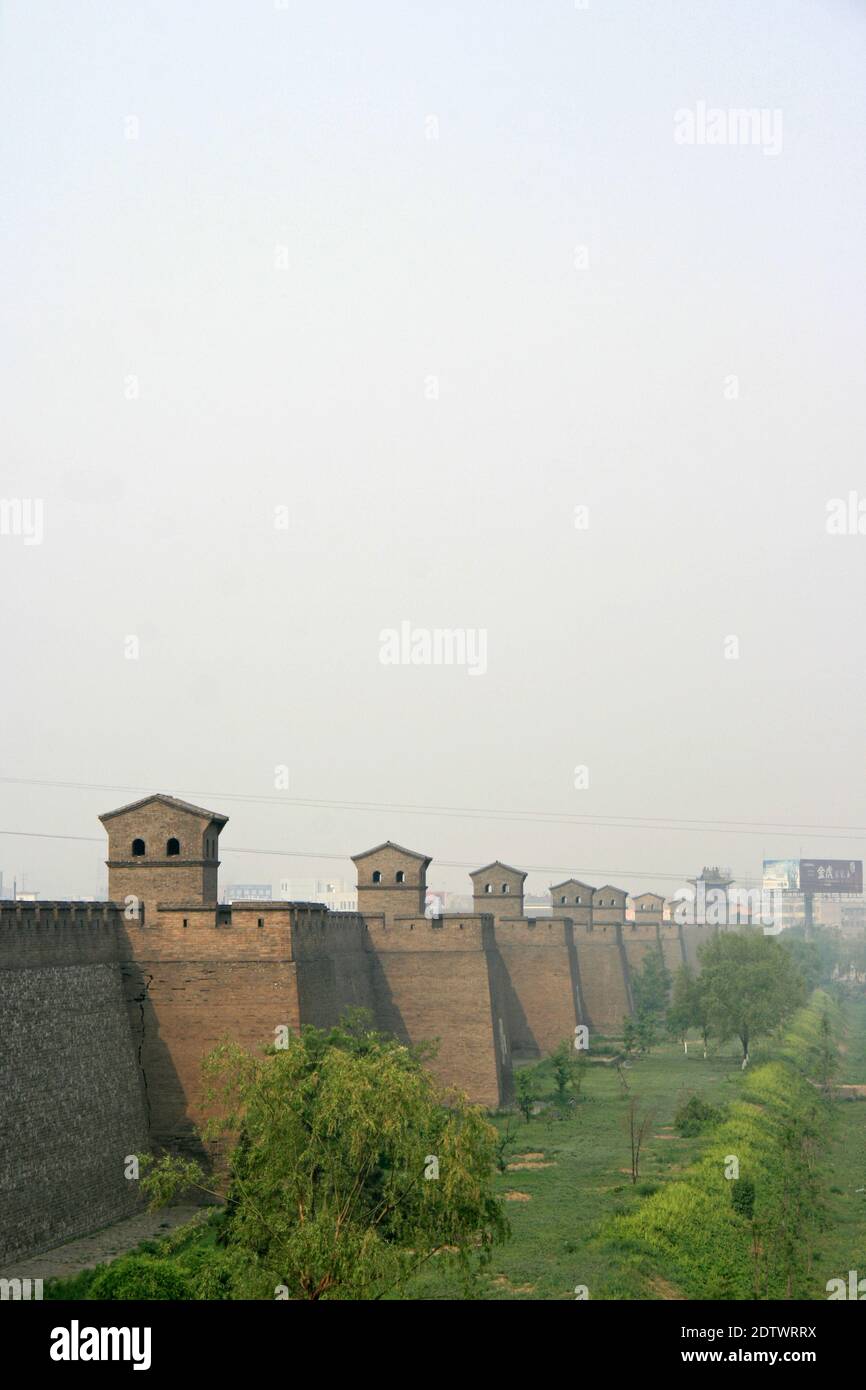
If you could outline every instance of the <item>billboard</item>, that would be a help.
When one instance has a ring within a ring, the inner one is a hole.
[[[863,861],[826,859],[801,859],[799,863],[800,867],[800,890],[805,893],[842,893],[863,894]]]
[[[800,861],[796,859],[763,860],[763,887],[768,890],[797,891],[800,885],[799,878],[799,867]]]

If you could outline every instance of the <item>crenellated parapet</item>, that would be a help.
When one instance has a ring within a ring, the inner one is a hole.
[[[366,917],[368,948],[376,952],[390,951],[425,952],[483,951],[495,945],[493,916],[489,914],[444,914],[429,918],[423,914],[387,919],[381,916]]]
[[[118,958],[118,926],[121,916],[117,905],[109,902],[89,903],[54,901],[24,902],[2,900],[0,904],[0,969],[18,969],[41,965],[52,966],[116,962]]]

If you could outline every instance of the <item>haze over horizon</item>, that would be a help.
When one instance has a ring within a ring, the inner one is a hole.
[[[539,893],[560,869],[666,892],[710,863],[757,880],[763,857],[866,856],[864,646],[860,633],[866,536],[827,530],[832,500],[864,497],[866,14],[854,3],[631,5],[608,0],[419,5],[330,3],[325,9],[159,1],[147,7],[8,3],[0,15],[0,175],[4,189],[6,444],[0,496],[43,502],[42,543],[0,534],[3,652],[0,872],[48,898],[92,894],[106,874],[99,813],[159,789],[228,813],[221,883],[352,876],[348,855],[389,838],[432,855],[431,885],[468,893],[467,870],[497,858],[532,869],[526,890]],[[383,633],[402,625],[486,634],[486,666],[382,664]],[[701,108],[781,112],[781,144],[678,144],[677,113]]]

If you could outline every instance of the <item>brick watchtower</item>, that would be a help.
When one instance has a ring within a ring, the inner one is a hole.
[[[357,872],[358,911],[366,917],[383,916],[387,926],[399,917],[409,918],[425,914],[426,872],[432,859],[387,840],[373,849],[352,856]]]
[[[227,817],[164,794],[155,794],[99,816],[109,837],[109,899],[122,904],[130,897],[139,901],[139,920],[154,920],[158,902],[217,905],[218,839]]]
[[[527,873],[499,861],[495,861],[469,874],[473,887],[474,912],[493,914],[496,921],[524,917],[524,885]]]

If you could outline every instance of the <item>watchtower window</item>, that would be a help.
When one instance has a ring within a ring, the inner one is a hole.
[[[405,872],[401,870],[396,872],[396,883],[401,884],[405,882]]]
[[[180,852],[180,848],[179,839],[172,837],[168,839],[166,847],[166,853],[168,857],[172,857],[179,856]]]
[[[510,889],[508,883],[502,883],[501,890],[503,894],[509,893]]]
[[[579,905],[581,902],[581,897],[576,895],[575,900],[575,904]],[[563,901],[565,901],[564,898]]]
[[[133,840],[131,850],[133,857],[140,857],[145,855],[145,843],[143,839],[137,838]]]
[[[562,905],[566,904],[567,900],[566,895],[562,895],[560,901]]]
[[[490,894],[493,890],[493,886],[490,882],[485,885],[485,893]]]
[[[382,876],[380,870],[374,870],[372,874],[372,882],[376,884],[380,883]]]

